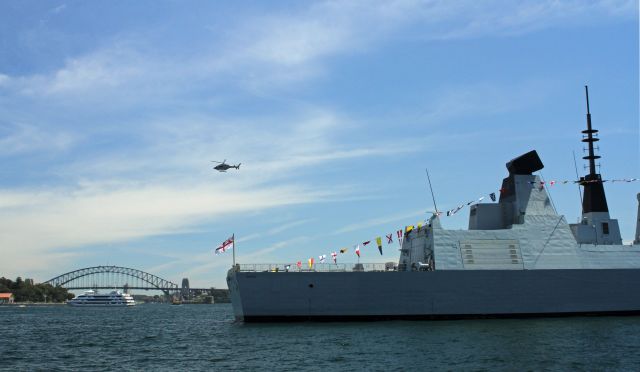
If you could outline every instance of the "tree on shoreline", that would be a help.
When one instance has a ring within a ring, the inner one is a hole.
[[[74,295],[68,292],[68,290],[62,287],[53,287],[52,285],[43,283],[37,284],[33,284],[33,281],[28,279],[24,281],[21,277],[17,277],[15,281],[1,277],[0,280],[0,292],[11,292],[14,296],[15,302],[63,302],[74,297]]]

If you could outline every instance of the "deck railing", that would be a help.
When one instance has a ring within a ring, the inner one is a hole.
[[[340,263],[336,264],[330,263],[321,263],[315,264],[310,267],[306,263],[299,267],[295,264],[236,264],[236,271],[247,272],[374,272],[397,271],[398,269],[396,263],[388,262],[390,263]]]

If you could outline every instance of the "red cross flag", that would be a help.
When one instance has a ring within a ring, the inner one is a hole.
[[[225,241],[218,247],[216,248],[215,253],[216,254],[220,254],[225,252],[228,248],[228,247],[233,245],[234,241],[234,237],[232,234],[232,237],[231,237]]]

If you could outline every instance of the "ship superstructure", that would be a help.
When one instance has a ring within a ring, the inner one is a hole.
[[[441,227],[439,214],[433,214],[426,226],[406,232],[401,248],[398,264],[349,266],[343,265],[316,266],[313,270],[288,272],[284,266],[272,265],[237,265],[228,272],[227,279],[236,319],[247,321],[325,319],[336,320],[361,319],[495,317],[590,314],[640,314],[640,226],[640,207],[634,245],[623,245],[617,220],[610,218],[601,175],[596,172],[594,144],[598,131],[592,128],[587,94],[587,127],[583,141],[588,145],[589,173],[578,181],[584,189],[581,222],[571,225],[554,208],[542,179],[534,173],[545,167],[535,149],[506,163],[508,176],[503,179],[498,203],[475,204],[470,209],[468,230],[448,230]]]

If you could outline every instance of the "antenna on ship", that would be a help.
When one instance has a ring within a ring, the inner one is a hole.
[[[425,168],[428,180],[430,190],[433,202],[436,215],[439,215],[439,211],[438,211],[435,199],[435,196],[432,187],[428,171],[428,168]]]
[[[592,129],[588,92],[588,86],[585,85],[586,102],[587,110],[587,129],[582,131],[584,135],[582,141],[588,144],[588,155],[582,158],[589,161],[589,173],[585,176],[580,178],[580,184],[584,187],[583,204],[583,213],[596,212],[608,212],[608,208],[604,191],[601,175],[596,172],[596,167],[595,160],[601,157],[595,154],[593,143],[599,141],[597,137],[598,130]]]
[[[585,85],[586,102],[587,112],[587,130],[583,130],[582,133],[588,136],[581,141],[588,143],[588,151],[589,155],[582,158],[588,160],[589,160],[589,176],[596,176],[595,164],[595,160],[600,158],[600,156],[594,154],[594,149],[593,142],[600,141],[597,137],[598,130],[592,129],[591,118],[590,110],[589,105],[588,86]]]
[[[580,179],[580,177],[578,171],[575,153],[575,151],[572,151],[573,157],[574,167],[576,174],[576,179]],[[580,189],[580,185],[578,183],[578,191],[580,200],[581,208],[583,204],[582,194]]]

